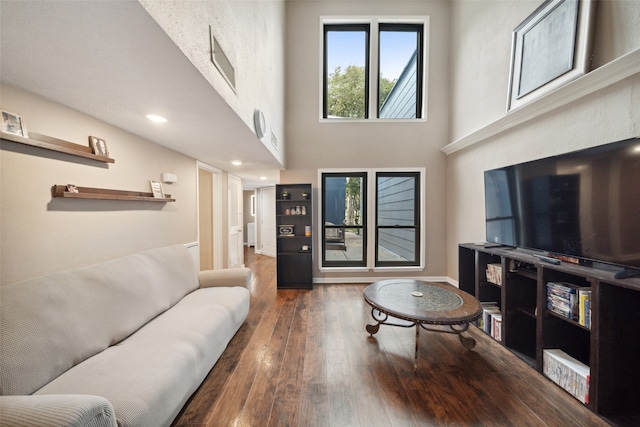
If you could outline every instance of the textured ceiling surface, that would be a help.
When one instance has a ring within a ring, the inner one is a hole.
[[[282,166],[256,136],[251,128],[242,121],[138,2],[107,1],[103,2],[3,1],[0,8],[2,37],[0,75],[4,83],[19,87],[87,114],[142,137],[239,176],[245,188],[254,188],[276,183]],[[158,127],[144,117],[150,112],[166,116],[170,121]],[[239,169],[231,165],[230,160],[241,159],[244,163]]]

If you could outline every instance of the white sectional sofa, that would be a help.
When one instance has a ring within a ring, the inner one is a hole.
[[[252,272],[245,268],[198,272],[191,256],[185,246],[177,245],[126,256],[84,268],[57,273],[0,287],[0,425],[5,426],[168,426],[214,365],[246,318],[249,308],[250,293],[247,289]]]

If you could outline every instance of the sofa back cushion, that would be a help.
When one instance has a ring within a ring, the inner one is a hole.
[[[61,272],[1,287],[0,292],[0,395],[30,394],[75,365],[124,339],[149,321],[175,304],[183,297],[198,287],[197,270],[192,258],[185,246],[177,245],[131,255],[83,268]]]

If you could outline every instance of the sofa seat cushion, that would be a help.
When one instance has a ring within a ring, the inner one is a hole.
[[[190,396],[204,379],[214,363],[220,356],[248,315],[250,294],[245,287],[199,289],[187,295],[172,308],[151,321],[128,338],[75,366],[40,389],[35,394],[91,394],[106,397],[113,405],[119,426],[157,426],[170,425]]]

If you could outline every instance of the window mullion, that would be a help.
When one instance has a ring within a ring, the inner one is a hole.
[[[368,104],[367,106],[369,119],[378,119],[378,109],[379,75],[380,64],[379,47],[379,23],[377,20],[373,20],[370,27],[369,68]]]

